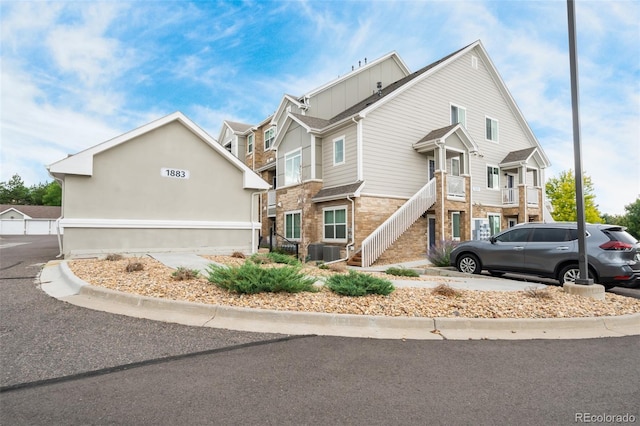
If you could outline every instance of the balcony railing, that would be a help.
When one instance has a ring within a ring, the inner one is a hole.
[[[516,206],[519,202],[519,195],[518,188],[503,188],[502,191],[502,203],[508,205],[516,204]]]
[[[452,175],[448,175],[447,178],[447,195],[450,197],[465,198],[465,181],[464,177]]]
[[[539,189],[535,187],[528,187],[526,188],[527,192],[527,205],[532,206],[538,206],[539,202]]]

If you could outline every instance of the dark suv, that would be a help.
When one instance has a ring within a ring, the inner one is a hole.
[[[477,240],[462,242],[451,251],[450,263],[462,272],[478,274],[483,270],[488,270],[492,275],[499,276],[507,272],[526,274],[557,279],[560,283],[573,282],[579,277],[577,223],[559,222],[555,223],[531,223],[519,224],[492,237],[488,240]],[[586,251],[588,256],[589,274],[594,281],[608,288],[619,286],[634,288],[640,287],[640,243],[621,226],[601,224],[586,224]]]

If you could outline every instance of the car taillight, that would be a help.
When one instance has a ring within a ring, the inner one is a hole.
[[[633,248],[633,245],[624,242],[618,241],[609,241],[599,246],[601,249],[608,250],[625,250]]]

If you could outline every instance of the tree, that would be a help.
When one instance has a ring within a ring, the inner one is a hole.
[[[625,206],[626,215],[624,215],[625,221],[624,226],[627,226],[627,231],[635,237],[635,238],[640,240],[640,197],[637,197],[635,202]]]
[[[18,205],[29,204],[29,189],[24,184],[23,180],[18,174],[14,174],[10,180],[6,182],[0,182],[0,204],[7,204]]]
[[[559,177],[548,179],[545,189],[546,195],[553,207],[552,216],[554,220],[561,221],[577,221],[576,197],[575,178],[572,170],[560,172]],[[584,203],[585,216],[586,222],[593,223],[601,223],[602,221],[595,200],[595,196],[592,182],[590,177],[585,174],[583,181]]]
[[[49,206],[61,206],[62,193],[62,189],[59,183],[55,181],[51,181],[46,187],[45,192],[42,198],[42,204]]]

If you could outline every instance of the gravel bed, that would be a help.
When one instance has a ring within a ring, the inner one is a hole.
[[[208,282],[205,277],[184,281],[174,280],[171,275],[174,270],[151,258],[142,257],[112,261],[92,259],[70,261],[69,266],[75,275],[90,284],[114,290],[146,296],[211,304],[262,309],[349,314],[420,317],[511,318],[556,318],[614,316],[640,312],[640,300],[609,293],[605,294],[605,300],[601,301],[565,293],[561,287],[552,287],[534,292],[524,291],[482,291],[456,290],[453,296],[438,295],[431,288],[398,288],[388,296],[371,295],[362,297],[339,296],[324,288],[315,293],[308,292],[295,294],[281,293],[265,293],[253,295],[243,295],[230,293]],[[305,264],[305,273],[321,278],[332,274],[344,272],[344,268],[336,266],[337,272]],[[210,260],[226,264],[240,264],[245,260],[224,256],[210,256]],[[417,279],[446,285],[449,280],[445,277],[422,276]],[[127,264],[134,261],[139,262],[145,267],[142,271],[125,272]],[[380,273],[388,279],[409,279],[406,277],[395,277]]]

